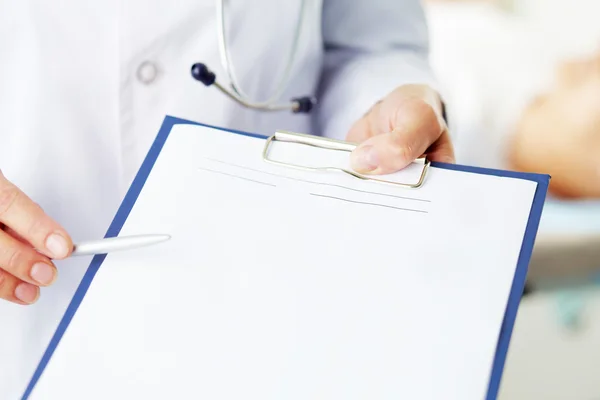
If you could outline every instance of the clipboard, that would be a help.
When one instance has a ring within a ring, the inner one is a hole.
[[[415,161],[423,167],[420,177],[416,182],[382,182],[388,184],[400,184],[416,190],[427,184],[426,177],[428,169],[432,167],[476,174],[483,174],[501,177],[509,177],[533,181],[538,183],[522,243],[507,305],[498,340],[487,392],[486,399],[492,400],[497,398],[508,349],[521,297],[523,293],[530,260],[546,196],[550,177],[546,175],[505,171],[458,165],[433,162],[423,159]],[[113,237],[118,236],[144,185],[173,127],[180,124],[202,126],[230,133],[264,139],[265,143],[263,156],[265,162],[276,162],[269,158],[269,145],[278,140],[298,142],[309,145],[335,149],[343,151],[351,151],[353,144],[309,136],[284,132],[268,137],[238,130],[231,130],[182,119],[167,115],[163,124],[111,224],[104,237]],[[29,382],[21,399],[27,400],[36,386],[85,296],[95,276],[107,255],[98,255],[93,258],[84,276]],[[360,179],[372,179],[367,177],[356,176]],[[298,165],[291,165],[295,168],[305,168]]]

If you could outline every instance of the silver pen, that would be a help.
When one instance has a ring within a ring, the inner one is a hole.
[[[171,235],[163,234],[146,234],[144,235],[123,236],[107,238],[98,240],[83,242],[74,245],[72,256],[77,256],[101,254],[105,254],[117,251],[127,250],[144,246],[148,246],[169,240]]]

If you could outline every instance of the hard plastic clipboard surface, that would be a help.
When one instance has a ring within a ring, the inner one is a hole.
[[[491,400],[497,397],[510,340],[526,278],[529,264],[541,216],[549,182],[549,177],[545,175],[529,174],[494,170],[446,164],[432,163],[430,167],[480,174],[523,179],[537,182],[537,187],[519,255],[511,290],[498,340],[497,347],[489,382],[486,399]],[[204,126],[232,133],[266,139],[264,136],[238,131],[229,130],[167,116],[140,169],[113,220],[107,232],[105,237],[113,237],[118,235],[137,199],[174,125],[179,124],[188,124]],[[93,259],[51,340],[21,399],[28,399],[49,362],[62,337],[69,325],[106,256],[97,254]]]

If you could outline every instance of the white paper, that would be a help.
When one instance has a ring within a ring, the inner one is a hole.
[[[338,172],[315,173],[275,166],[262,160],[263,140],[190,125],[175,125],[120,234],[170,233],[171,242],[107,256],[30,399],[261,399],[345,399],[480,400],[485,397],[500,330],[536,186],[536,182],[431,168],[424,186],[416,190],[363,181]],[[328,164],[327,153],[316,149],[304,155],[314,162]]]

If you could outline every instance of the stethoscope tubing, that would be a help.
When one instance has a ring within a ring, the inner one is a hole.
[[[228,76],[231,87],[231,91],[217,81],[215,75],[205,64],[197,63],[192,66],[191,72],[193,77],[207,86],[213,85],[225,95],[237,103],[247,108],[265,111],[281,111],[290,110],[296,113],[309,113],[317,102],[314,98],[308,96],[292,99],[289,103],[277,104],[276,102],[282,95],[288,85],[291,78],[291,73],[298,51],[298,46],[306,12],[306,0],[301,0],[300,10],[291,48],[283,74],[279,81],[273,94],[264,101],[255,101],[241,89],[232,61],[226,36],[225,11],[224,0],[216,0],[219,50],[222,65]]]

